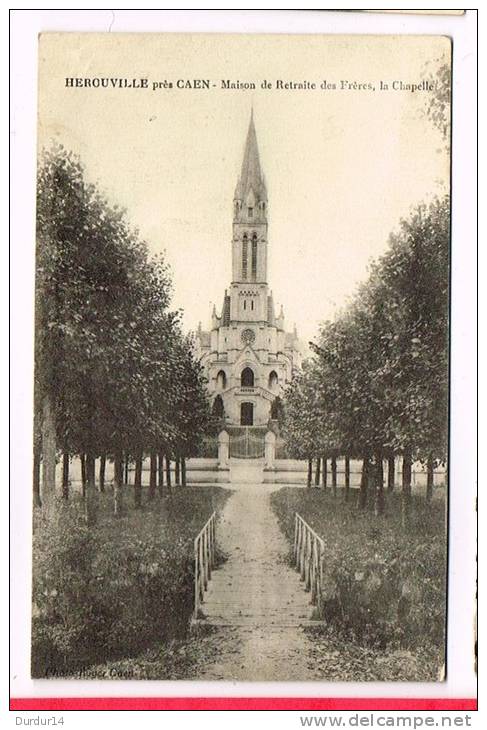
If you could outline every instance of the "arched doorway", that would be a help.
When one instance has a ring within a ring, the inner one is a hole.
[[[254,373],[252,369],[248,367],[245,367],[241,374],[241,387],[254,387]]]
[[[222,397],[219,395],[217,395],[213,402],[212,413],[215,418],[220,419],[224,418],[224,405]]]
[[[283,410],[282,401],[278,395],[274,400],[271,405],[271,409],[270,414],[272,420],[279,420],[282,414]]]
[[[249,402],[242,402],[240,409],[240,422],[242,426],[252,426],[254,418],[254,404]]]

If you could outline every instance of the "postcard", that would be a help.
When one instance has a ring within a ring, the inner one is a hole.
[[[457,660],[451,652],[452,560],[458,561],[458,516],[450,513],[460,486],[452,459],[452,298],[452,219],[451,182],[452,40],[445,35],[44,32],[39,37],[32,480],[24,489],[32,508],[32,601],[29,681],[37,694],[76,696],[125,694],[180,696],[174,687],[242,687],[311,687],[395,685],[404,696],[424,682],[440,695]],[[470,655],[473,667],[475,635],[472,614]]]

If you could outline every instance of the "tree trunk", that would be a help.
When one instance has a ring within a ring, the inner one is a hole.
[[[163,496],[164,476],[164,455],[161,449],[158,454],[158,488],[159,496],[161,497]]]
[[[185,457],[181,457],[181,479],[182,487],[186,487],[187,486],[186,475],[186,459]]]
[[[333,496],[336,497],[337,495],[337,464],[336,455],[331,458],[332,483]]]
[[[315,486],[319,488],[320,482],[320,472],[321,460],[319,457],[316,461],[315,480]]]
[[[114,457],[114,514],[117,518],[122,514],[123,508],[123,504],[122,500],[123,496],[123,458],[121,450],[116,450]]]
[[[307,483],[307,487],[309,488],[311,487],[312,479],[312,460],[310,457],[308,460]]]
[[[54,502],[55,498],[56,457],[56,435],[54,414],[52,404],[49,396],[45,396],[43,403],[42,434],[42,500],[45,507],[47,507]]]
[[[62,497],[67,500],[69,496],[69,460],[70,458],[68,453],[63,453],[62,470]]]
[[[100,457],[99,472],[99,490],[102,494],[105,490],[105,481],[106,459],[106,454],[102,453]]]
[[[431,453],[428,458],[427,465],[427,475],[426,496],[427,502],[431,501],[433,495],[434,479],[434,461],[433,456]]]
[[[166,481],[167,489],[168,493],[171,493],[172,489],[171,488],[171,471],[170,467],[171,465],[170,458],[167,454],[166,457]]]
[[[83,500],[86,496],[87,477],[86,466],[86,457],[85,453],[80,455],[81,471],[81,478],[82,492]]]
[[[376,476],[376,469],[377,465],[373,454],[369,457],[368,472],[368,489],[367,500],[369,507],[375,510],[376,490],[377,483]]]
[[[134,491],[134,505],[136,509],[140,508],[142,503],[142,470],[143,454],[141,449],[137,453],[135,463]]]
[[[85,457],[86,471],[86,483],[85,506],[85,516],[87,525],[91,526],[96,523],[96,504],[95,481],[95,458],[92,452],[88,452]]]
[[[369,470],[369,456],[364,456],[362,465],[362,469],[360,487],[358,505],[360,509],[365,509],[367,505],[368,480]]]
[[[180,486],[180,458],[178,455],[175,460],[175,484],[176,486]]]
[[[384,498],[384,475],[382,453],[378,452],[376,455],[375,474],[375,501],[374,508],[376,517],[383,514],[385,505]]]
[[[328,466],[327,458],[323,456],[322,463],[323,461],[322,476],[322,483],[323,489],[325,489],[326,491],[327,486]]]
[[[407,528],[409,523],[409,519],[411,495],[412,458],[410,449],[405,449],[403,454],[402,477],[401,509],[402,515],[402,522],[404,527]]]
[[[41,507],[42,505],[40,494],[40,480],[41,458],[41,449],[34,447],[33,454],[33,499],[34,507]]]
[[[156,452],[153,448],[150,453],[150,475],[148,495],[149,499],[154,499],[156,491],[157,481],[157,456]]]
[[[345,485],[345,501],[349,501],[350,489],[350,457],[346,456],[344,461],[345,477],[344,475]]]
[[[395,482],[395,458],[394,454],[388,456],[388,483],[387,488],[390,493],[394,490]]]

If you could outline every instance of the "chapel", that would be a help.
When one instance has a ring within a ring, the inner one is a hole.
[[[230,426],[266,426],[271,418],[277,418],[278,398],[301,366],[302,350],[295,326],[292,332],[286,332],[282,305],[277,316],[273,296],[268,284],[268,195],[260,160],[254,121],[252,112],[246,139],[242,165],[233,200],[232,280],[224,295],[220,313],[213,307],[210,329],[206,331],[199,325],[197,332],[197,345],[212,397],[214,414]]]

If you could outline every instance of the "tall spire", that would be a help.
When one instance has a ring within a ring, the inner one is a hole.
[[[253,108],[252,106],[248,131],[246,140],[243,160],[240,177],[235,192],[235,200],[243,200],[252,190],[256,200],[266,201],[267,197],[265,183],[261,170],[256,133],[253,116]]]

